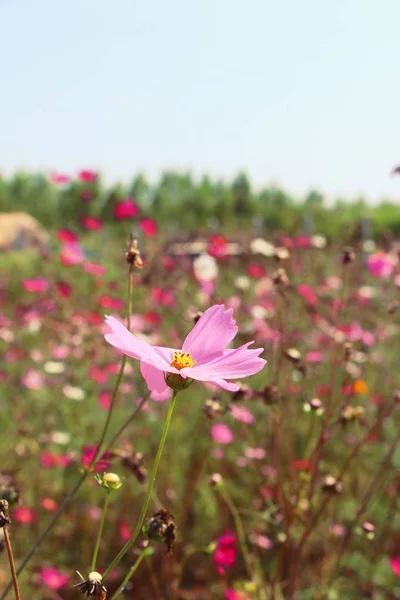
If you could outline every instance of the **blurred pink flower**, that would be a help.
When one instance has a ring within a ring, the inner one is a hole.
[[[131,527],[128,521],[121,521],[119,524],[118,528],[122,541],[127,542],[131,536],[132,530],[131,532]]]
[[[112,392],[109,390],[103,390],[99,393],[98,398],[99,404],[103,409],[108,410],[110,406],[111,402]]]
[[[225,311],[224,305],[215,305],[204,312],[184,341],[182,347],[182,351],[156,346],[151,346],[146,342],[136,337],[125,328],[122,323],[113,317],[106,317],[106,323],[110,328],[110,332],[105,334],[105,340],[125,354],[140,361],[141,372],[150,390],[155,390],[161,393],[168,388],[165,373],[171,373],[178,375],[184,379],[188,378],[204,382],[208,382],[230,391],[237,391],[239,386],[226,380],[245,377],[258,373],[264,366],[266,361],[258,357],[264,349],[248,349],[253,342],[247,343],[236,349],[224,350],[225,346],[233,340],[238,331],[236,324],[232,317],[232,309]]]
[[[67,242],[62,246],[60,254],[60,261],[63,266],[74,266],[81,263],[84,259],[84,253],[80,245],[76,242]]]
[[[116,203],[114,207],[114,216],[117,221],[121,221],[129,219],[136,217],[139,211],[138,207],[131,198],[127,198],[124,200]]]
[[[96,451],[96,446],[84,446],[82,450],[82,461],[83,465],[87,468],[90,464],[95,455]],[[93,465],[92,470],[97,472],[106,471],[110,467],[111,463],[109,459],[109,455],[106,453],[101,456],[97,462]]]
[[[43,568],[40,573],[40,577],[44,584],[48,586],[51,589],[56,591],[68,584],[69,579],[68,575],[62,573],[55,568],[48,567],[50,568]]]
[[[124,302],[119,298],[107,295],[103,295],[98,298],[98,303],[102,308],[106,309],[117,310],[121,310],[124,306]]]
[[[95,171],[87,169],[86,169],[79,171],[77,176],[78,180],[84,183],[92,183],[96,182],[98,178],[98,174]]]
[[[262,448],[257,448],[247,447],[245,450],[245,456],[249,459],[261,460],[265,458],[266,454],[266,451]]]
[[[56,233],[56,237],[62,242],[66,243],[70,243],[77,242],[78,240],[78,236],[72,231],[68,229],[58,229]]]
[[[140,220],[139,227],[144,234],[149,237],[153,237],[156,236],[157,232],[157,226],[156,222],[152,219],[148,218],[144,218]]]
[[[49,281],[42,277],[32,279],[25,279],[23,282],[23,286],[26,291],[34,293],[39,293],[46,292],[49,286]]]
[[[103,385],[107,382],[108,378],[108,373],[102,368],[95,365],[91,365],[89,368],[89,377],[94,381],[99,384]]]
[[[316,295],[310,286],[304,283],[299,285],[298,284],[297,290],[298,292],[303,298],[308,305],[314,307],[318,304],[318,299]]]
[[[215,423],[211,428],[211,434],[214,441],[221,444],[230,444],[233,440],[233,433],[231,429],[225,424],[221,423]]]
[[[216,546],[213,557],[217,570],[220,575],[224,575],[227,568],[232,568],[235,564],[237,556],[237,540],[235,535],[230,530],[226,530],[216,541]]]
[[[400,558],[394,557],[390,557],[389,562],[392,572],[398,577],[400,577]]]
[[[106,268],[102,265],[86,261],[86,262],[83,263],[83,270],[86,272],[95,276],[101,276],[105,274]]]
[[[83,189],[85,190],[81,190],[79,195],[80,199],[84,202],[89,202],[93,199],[93,195],[92,191],[88,189]]]
[[[59,506],[56,501],[52,498],[48,497],[45,497],[41,499],[40,503],[41,505],[44,509],[45,510],[49,512],[55,512],[57,511]]]
[[[91,231],[98,231],[102,229],[103,227],[103,222],[98,218],[94,216],[86,216],[81,219],[81,223],[84,228]]]
[[[225,590],[224,595],[224,599],[227,600],[240,600],[240,598],[239,596],[233,588],[229,588]]]
[[[254,423],[255,419],[251,412],[245,407],[243,406],[239,406],[235,404],[233,404],[230,408],[232,417],[237,420],[247,424],[251,424]]]
[[[64,298],[69,298],[72,292],[72,286],[65,282],[60,280],[55,283],[55,287],[60,296]]]
[[[310,351],[305,355],[306,362],[311,363],[318,363],[322,361],[323,359],[323,353],[319,351]]]
[[[20,506],[13,509],[13,518],[20,523],[25,524],[30,524],[36,521],[37,516],[33,509],[28,507]]]
[[[70,182],[70,178],[68,175],[56,173],[52,173],[49,178],[51,183],[55,185],[64,185]]]
[[[395,261],[392,256],[383,252],[377,252],[370,255],[367,260],[367,267],[372,276],[378,278],[382,278],[389,277],[393,273],[395,266]]]
[[[37,391],[42,390],[45,386],[45,379],[41,372],[33,369],[28,369],[22,378],[21,383],[24,387],[28,389]]]

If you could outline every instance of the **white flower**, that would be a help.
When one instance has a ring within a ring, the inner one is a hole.
[[[63,386],[63,392],[65,396],[69,399],[77,401],[81,401],[85,399],[86,394],[85,393],[81,388],[73,386],[67,384]]]
[[[257,238],[252,240],[250,244],[250,249],[253,254],[259,254],[268,257],[272,257],[275,253],[275,249],[274,245],[262,238]]]
[[[195,278],[199,281],[212,281],[216,279],[218,275],[218,266],[215,258],[207,254],[202,254],[193,260],[193,267]]]

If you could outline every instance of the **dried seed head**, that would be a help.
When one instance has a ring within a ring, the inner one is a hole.
[[[324,477],[323,482],[323,488],[326,492],[334,494],[339,494],[341,493],[343,489],[343,485],[341,481],[336,479],[333,475],[329,474],[328,474]]]
[[[365,415],[365,411],[364,407],[360,405],[356,406],[347,405],[342,408],[340,415],[340,422],[343,424],[349,423],[351,421],[362,420]]]
[[[125,257],[128,264],[133,267],[139,269],[143,268],[143,262],[138,245],[138,240],[130,233],[130,238],[128,242],[127,249],[125,253]]]
[[[204,404],[203,409],[202,409],[205,415],[210,419],[212,419],[219,415],[224,414],[225,410],[223,406],[216,400],[212,399],[207,399]]]
[[[232,393],[232,401],[236,402],[238,401],[247,400],[251,398],[253,392],[249,385],[245,383],[241,383],[240,385],[239,383],[239,390],[236,390],[238,391]]]
[[[102,583],[102,575],[99,573],[94,571],[89,574],[87,580],[73,586],[80,590],[80,592],[88,597],[94,597],[100,600],[105,600],[106,598],[107,589],[105,587]]]
[[[0,527],[2,528],[9,524],[10,524],[11,520],[10,519],[8,510],[9,506],[7,500],[2,499],[1,501],[0,499]]]
[[[341,259],[342,264],[345,265],[355,261],[355,253],[353,248],[352,247],[348,247],[344,249]]]
[[[275,404],[279,402],[281,398],[281,394],[280,393],[277,386],[273,385],[269,385],[264,388],[258,393],[260,397],[264,400],[265,405],[270,405]]]
[[[274,273],[272,277],[273,283],[277,286],[283,286],[281,287],[288,285],[289,281],[289,279],[284,269],[280,268]]]
[[[175,538],[176,526],[174,522],[172,514],[165,509],[161,509],[154,514],[151,518],[146,521],[143,527],[143,533],[149,541],[166,543],[168,552],[170,554]]]

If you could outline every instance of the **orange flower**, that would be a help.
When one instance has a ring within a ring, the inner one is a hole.
[[[353,386],[353,390],[355,394],[366,394],[368,391],[368,386],[366,382],[360,379],[354,381]]]

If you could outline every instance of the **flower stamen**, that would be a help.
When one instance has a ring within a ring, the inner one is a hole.
[[[179,370],[183,369],[184,368],[192,367],[195,365],[196,361],[192,359],[191,354],[189,353],[184,353],[176,351],[175,353],[174,351],[173,361],[169,364]]]

